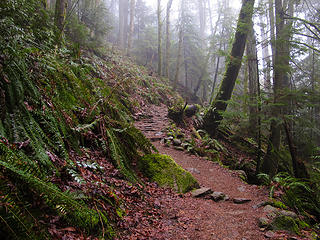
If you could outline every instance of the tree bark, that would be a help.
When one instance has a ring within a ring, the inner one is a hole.
[[[248,33],[252,19],[253,12],[254,0],[243,0],[242,5],[239,16],[235,38],[230,55],[228,61],[225,74],[219,91],[217,96],[214,102],[210,106],[208,111],[204,118],[204,129],[212,136],[214,136],[217,128],[223,118],[221,112],[224,112],[228,106],[227,101],[230,100],[240,68],[245,46]]]
[[[158,30],[158,75],[161,76],[162,76],[162,33],[161,35],[162,31],[161,12],[161,0],[158,0],[157,3],[157,12]]]
[[[170,78],[169,74],[169,70],[170,52],[170,46],[171,48],[170,39],[170,11],[172,4],[173,0],[169,0],[167,4],[166,15],[166,53],[165,70],[165,75],[168,79]]]
[[[118,40],[118,44],[120,49],[124,50],[126,46],[127,36],[128,15],[128,0],[119,0],[119,29]]]
[[[56,35],[56,40],[59,45],[62,39],[65,25],[66,16],[67,4],[67,0],[56,0],[55,13],[55,24],[57,28]]]
[[[274,67],[275,63],[275,57],[276,53],[275,46],[275,23],[274,6],[274,0],[269,0],[269,11],[270,29],[270,37],[271,41],[272,59],[272,67]],[[273,79],[274,77],[274,71],[273,73]]]
[[[124,15],[123,17],[124,13],[124,1],[127,1],[125,0],[119,0],[119,25],[118,42],[119,48],[123,49],[124,45]]]
[[[173,89],[176,90],[179,79],[180,70],[182,54],[183,35],[183,30],[181,25],[180,24],[179,35],[178,50],[178,54],[176,68],[175,76],[173,85]]]
[[[218,56],[217,57],[216,68],[214,76],[214,78],[211,91],[211,96],[210,103],[212,102],[214,94],[215,88],[217,82],[219,69],[220,62],[220,58],[222,57]]]
[[[288,7],[284,5],[282,0],[275,1],[276,25],[276,33],[274,65],[274,98],[273,115],[273,119],[271,123],[271,134],[268,146],[268,150],[263,162],[262,169],[263,172],[268,174],[272,177],[276,174],[278,169],[279,159],[278,152],[280,148],[281,138],[281,122],[283,118],[285,113],[289,111],[288,107],[282,107],[289,104],[285,91],[288,90],[288,73],[290,57],[289,54],[289,41],[291,33],[291,23],[289,22],[285,23],[285,11],[284,9]],[[289,4],[289,14],[293,13],[293,5]]]
[[[262,42],[262,62],[264,75],[265,81],[265,87],[269,94],[270,92],[271,94],[271,59],[269,51],[269,47],[268,38],[266,27],[267,26],[264,22],[263,15],[261,14],[259,15],[260,27]],[[260,3],[263,3],[263,0],[261,0]]]
[[[258,138],[258,131],[257,133],[258,127],[258,106],[257,102],[258,84],[257,86],[258,78],[258,64],[256,44],[256,39],[253,24],[251,24],[250,28],[250,32],[248,36],[247,43],[246,51],[248,63],[249,95],[249,128],[252,132],[251,135],[256,141]]]
[[[200,39],[202,47],[205,48],[205,36],[206,22],[205,1],[203,0],[198,0],[199,10],[200,29]]]
[[[133,38],[134,30],[134,23],[135,7],[135,0],[131,0],[130,3],[130,23],[128,41],[127,55],[130,56],[130,52],[132,47]]]

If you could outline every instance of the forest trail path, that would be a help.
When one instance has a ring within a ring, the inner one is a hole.
[[[255,240],[266,239],[263,232],[259,229],[258,222],[258,218],[264,216],[263,208],[256,208],[255,205],[267,200],[267,194],[265,190],[253,185],[248,185],[241,180],[236,173],[217,164],[204,159],[170,147],[166,147],[160,143],[160,139],[165,137],[164,129],[169,123],[166,106],[147,106],[142,112],[137,114],[137,118],[141,117],[135,124],[153,143],[160,153],[170,155],[177,163],[190,172],[198,181],[201,187],[208,187],[215,191],[224,193],[230,197],[230,201],[225,201],[215,202],[209,199],[193,198],[190,192],[180,197],[168,199],[165,195],[160,201],[165,212],[163,222],[166,226],[167,231],[156,239],[170,239],[174,240],[183,239],[189,239],[206,240],[210,239],[219,240]],[[252,200],[243,204],[234,204],[232,198],[244,198]]]

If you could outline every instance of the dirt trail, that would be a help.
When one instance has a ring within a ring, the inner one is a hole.
[[[226,240],[254,240],[265,239],[264,234],[258,227],[258,218],[264,215],[261,208],[256,208],[255,205],[267,200],[267,194],[265,190],[253,185],[249,185],[243,182],[235,173],[212,162],[203,159],[199,157],[187,154],[187,153],[163,146],[160,141],[165,135],[162,131],[169,123],[167,116],[167,108],[164,106],[148,106],[143,114],[139,114],[148,117],[136,122],[136,126],[143,131],[146,136],[151,139],[160,153],[170,155],[179,164],[196,178],[202,187],[210,187],[213,191],[222,192],[230,197],[230,201],[215,202],[209,199],[204,199],[192,198],[190,193],[171,199],[164,197],[160,200],[165,210],[163,222],[167,229],[166,233],[159,233],[159,239],[192,239],[205,240],[209,239]],[[252,201],[242,204],[234,204],[232,198],[246,198]]]

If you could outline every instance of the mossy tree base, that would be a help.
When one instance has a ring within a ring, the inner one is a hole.
[[[199,186],[198,182],[194,178],[190,173],[186,171],[175,162],[170,156],[158,154],[148,154],[141,158],[138,164],[139,169],[148,177],[153,181],[157,182],[161,186],[165,186],[173,188],[176,191],[180,193],[186,193],[194,188],[198,188]]]

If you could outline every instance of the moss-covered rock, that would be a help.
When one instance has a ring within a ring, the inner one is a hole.
[[[161,186],[167,186],[172,188],[178,192],[183,193],[187,192],[195,188],[199,187],[199,185],[192,175],[177,164],[170,156],[158,154],[148,154],[141,158],[138,164],[139,169],[148,177],[152,180],[156,182]]]
[[[271,229],[274,230],[286,230],[292,233],[299,234],[299,227],[295,219],[292,218],[292,217],[280,215],[274,219],[270,225]]]

